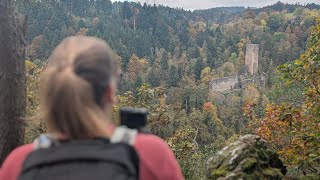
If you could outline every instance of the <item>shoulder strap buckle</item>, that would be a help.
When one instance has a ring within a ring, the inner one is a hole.
[[[133,145],[134,145],[136,137],[138,133],[138,131],[133,129],[130,129],[125,126],[120,126],[119,128],[118,126],[113,134],[114,135],[110,138],[110,142],[113,143],[125,143],[132,146]]]

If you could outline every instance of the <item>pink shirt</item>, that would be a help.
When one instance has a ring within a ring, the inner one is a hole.
[[[144,134],[139,134],[136,139],[134,147],[139,155],[140,161],[140,180],[182,180],[184,179],[180,168],[175,158],[173,153],[165,142],[157,136]],[[7,158],[0,169],[0,180],[17,180],[19,176],[24,161],[29,153],[34,150],[33,144],[28,144],[20,147],[14,150]]]

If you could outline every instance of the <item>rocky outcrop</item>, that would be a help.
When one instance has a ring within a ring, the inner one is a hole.
[[[238,140],[222,149],[213,157],[208,160],[207,164],[208,176],[207,174],[208,179],[230,180],[237,179],[253,179],[257,180],[262,179],[282,179],[286,172],[286,168],[281,161],[276,153],[268,147],[265,141],[258,136],[252,135],[246,135],[239,138]]]

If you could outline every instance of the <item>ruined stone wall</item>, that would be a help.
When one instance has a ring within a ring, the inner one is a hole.
[[[246,47],[246,56],[245,63],[248,69],[248,72],[252,75],[256,75],[258,72],[258,66],[259,50],[259,45],[257,44],[248,44]]]
[[[256,76],[252,78],[246,79],[241,79],[241,81],[239,83],[241,87],[241,88],[245,88],[246,87],[250,84],[255,84],[261,89],[265,88],[266,84],[266,77],[263,75],[259,76]]]
[[[239,83],[238,78],[237,76],[231,76],[233,77],[228,77],[216,79],[213,79],[210,83],[210,87],[211,91],[215,91],[222,92],[232,90],[234,88],[238,88]]]

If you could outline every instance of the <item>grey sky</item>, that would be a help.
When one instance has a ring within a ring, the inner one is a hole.
[[[154,3],[154,1],[158,4],[169,5],[167,6],[174,7],[182,7],[186,9],[205,9],[224,6],[226,7],[231,6],[260,7],[273,4],[279,1],[280,0],[127,0],[136,2],[138,1],[142,3],[146,2],[152,4]],[[309,3],[313,3],[320,4],[320,0],[281,0],[281,2],[289,3],[293,3],[294,4],[298,2],[301,4]],[[123,1],[125,0],[121,0],[119,1]]]

